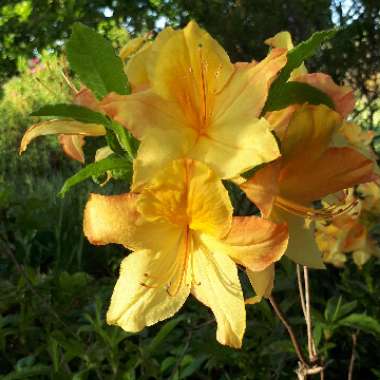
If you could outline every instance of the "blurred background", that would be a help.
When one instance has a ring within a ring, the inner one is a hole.
[[[357,105],[351,119],[367,130],[380,131],[380,0],[207,0],[0,0],[0,288],[0,377],[4,379],[124,379],[293,379],[296,361],[292,346],[282,326],[276,319],[267,301],[247,307],[248,325],[243,349],[239,351],[220,346],[215,340],[215,324],[212,313],[190,298],[178,316],[136,334],[129,334],[116,327],[106,326],[104,317],[124,252],[119,246],[95,247],[89,245],[82,233],[82,211],[89,191],[115,192],[123,190],[123,183],[109,184],[105,190],[89,182],[60,200],[56,195],[64,180],[80,168],[80,164],[65,158],[55,138],[42,138],[32,143],[23,157],[18,155],[19,143],[26,128],[37,121],[27,115],[44,104],[70,101],[69,89],[61,73],[67,66],[64,54],[64,42],[70,36],[72,23],[79,21],[94,28],[111,40],[117,50],[131,38],[146,32],[157,32],[166,26],[181,27],[193,18],[222,44],[234,62],[263,58],[267,51],[264,40],[283,30],[290,30],[295,43],[305,40],[315,31],[335,27],[343,28],[307,65],[309,70],[329,73],[338,84],[350,84],[356,91]],[[356,357],[354,379],[380,379],[380,283],[380,261],[372,258],[359,269],[349,257],[344,268],[328,267],[327,271],[311,271],[312,296],[315,340],[327,366],[326,379],[346,379],[352,352]],[[294,265],[284,259],[279,267],[274,294],[295,328],[302,343],[306,342],[304,323],[295,288],[296,278]],[[85,146],[88,156],[96,150],[96,142]],[[376,138],[373,143],[376,150],[380,143]]]

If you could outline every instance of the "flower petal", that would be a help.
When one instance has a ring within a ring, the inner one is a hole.
[[[222,241],[203,233],[200,237],[203,244],[211,251],[226,255],[230,257],[237,263],[247,268],[252,271],[262,271],[274,262],[279,260],[285,252],[288,241],[288,230],[286,224],[276,224],[270,221],[257,217],[234,217],[231,229],[228,234]]]
[[[82,88],[79,92],[75,94],[73,101],[74,104],[88,108],[96,112],[102,112],[99,106],[99,103],[95,96],[91,90],[85,87],[86,88]]]
[[[165,134],[167,130],[174,129],[184,129],[186,123],[179,107],[174,102],[169,108],[167,102],[150,90],[146,90],[130,95],[120,95],[113,93],[108,94],[101,102],[101,107],[110,117],[124,126],[139,140],[153,129],[160,129]]]
[[[166,249],[158,252],[146,250],[134,252],[124,259],[121,265],[119,278],[115,286],[107,316],[107,323],[115,324],[130,332],[137,332],[148,326],[172,316],[181,308],[190,293],[191,285],[191,265],[187,243],[180,236],[167,240]],[[172,284],[177,284],[174,293],[170,292]],[[185,264],[184,260],[189,260]]]
[[[289,230],[289,243],[285,255],[293,261],[299,264],[307,266],[311,268],[320,269],[324,269],[325,267],[322,260],[321,254],[315,241],[314,234],[314,226],[305,226],[305,220],[301,217],[289,213],[276,207],[273,211],[271,216],[274,220],[279,221],[286,222]]]
[[[298,76],[294,79],[295,81],[305,83],[318,89],[327,94],[332,100],[334,104],[336,111],[345,119],[353,110],[355,106],[355,100],[354,93],[353,89],[347,86],[338,86],[332,79],[329,75],[321,73],[313,73],[309,74]]]
[[[331,143],[333,134],[337,131],[341,124],[342,120],[339,114],[335,112],[323,105],[316,106],[306,105],[295,112],[288,127],[284,138],[281,142],[283,156],[288,162],[293,156],[297,162],[307,160],[312,161],[319,157],[328,147]]]
[[[85,136],[75,135],[65,135],[61,134],[58,138],[63,150],[69,157],[82,163],[86,162],[85,161],[84,153],[82,148],[85,142],[84,137]]]
[[[133,163],[134,171],[132,185],[133,191],[138,191],[157,174],[160,170],[168,165],[172,161],[184,157],[196,140],[196,133],[191,129],[172,129],[164,131],[153,129],[142,138],[139,148],[137,156]]]
[[[257,303],[261,301],[263,297],[267,299],[270,295],[274,286],[275,269],[275,265],[273,263],[264,270],[255,272],[248,270],[246,272],[248,276],[250,282],[257,296],[245,300],[246,304],[253,304]]]
[[[70,120],[51,120],[43,122],[34,125],[27,130],[22,139],[20,146],[20,154],[25,151],[29,143],[34,139],[39,136],[45,135],[60,134],[78,135],[85,136],[102,136],[106,134],[104,126],[97,124],[84,123],[76,121]]]
[[[92,245],[104,245],[112,243],[121,244],[127,248],[135,250],[148,249],[155,251],[159,251],[164,250],[169,241],[170,237],[176,232],[176,227],[162,221],[148,222],[142,217],[137,210],[136,204],[138,197],[136,194],[127,193],[119,195],[107,196],[96,194],[91,194],[85,208],[83,225],[85,235]]]
[[[240,185],[240,187],[251,201],[259,208],[264,218],[268,218],[271,213],[276,197],[279,193],[279,178],[282,162],[278,160],[267,165],[263,168],[258,170],[249,180]]]
[[[191,292],[199,301],[210,307],[215,316],[217,323],[217,340],[222,344],[228,345],[237,348],[241,347],[246,325],[246,316],[243,295],[238,275],[236,266],[232,260],[227,256],[209,251],[205,246],[198,244],[197,249],[192,253],[193,284]]]
[[[325,196],[361,183],[369,182],[374,179],[374,163],[363,155],[351,148],[329,148],[321,157],[313,162],[308,162],[304,160],[294,161],[290,164],[285,166],[281,174],[283,180],[280,185],[281,189],[281,195],[286,198],[302,204],[309,204],[313,201],[321,199]]]
[[[200,162],[182,159],[173,161],[165,168],[161,170],[145,188],[138,202],[138,208],[145,218],[153,221],[162,218],[166,218],[168,222],[179,225],[186,224],[193,230],[198,230],[222,238],[230,229],[232,217],[232,208],[228,194],[221,182],[207,166]]]
[[[152,77],[152,84],[155,92],[167,100],[179,102],[184,112],[189,111],[190,107],[194,113],[198,113],[206,106],[209,99],[207,95],[219,92],[224,86],[234,71],[234,68],[230,61],[228,56],[224,50],[207,32],[203,30],[192,20],[184,29],[179,31],[169,39],[165,43],[160,50],[154,69]]]

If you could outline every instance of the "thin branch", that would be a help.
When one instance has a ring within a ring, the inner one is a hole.
[[[310,296],[310,292],[308,272],[308,268],[305,266],[303,267],[304,271],[304,275],[305,295],[305,308],[306,314],[305,318],[307,330],[308,348],[309,355],[309,359],[311,363],[315,363],[318,359],[315,346],[314,340],[312,334],[312,322],[311,317]]]
[[[358,332],[352,334],[352,350],[351,355],[348,372],[348,380],[352,380],[353,378],[354,365],[356,354],[355,356],[357,341],[357,336]]]
[[[297,276],[298,288],[300,297],[300,301],[301,305],[305,320],[306,320],[306,312],[305,299],[303,286],[301,274],[301,266],[298,264],[296,264]]]
[[[289,335],[297,355],[299,360],[303,367],[308,367],[308,366],[307,362],[302,353],[300,346],[292,328],[281,311],[279,307],[274,299],[272,295],[270,297],[269,295],[269,300],[276,314],[286,329]]]

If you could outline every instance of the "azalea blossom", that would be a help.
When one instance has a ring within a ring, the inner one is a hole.
[[[45,135],[58,135],[59,142],[61,145],[64,151],[69,157],[82,163],[84,163],[85,158],[83,152],[84,138],[87,136],[97,137],[95,136],[103,136],[106,134],[106,130],[104,126],[100,124],[89,123],[85,123],[74,120],[56,119],[41,122],[30,127],[25,133],[20,144],[20,154],[24,152],[31,141],[40,136]],[[101,112],[98,102],[90,90],[86,88],[84,88],[76,94],[75,94],[73,102],[74,104],[86,107],[97,112]]]
[[[278,224],[256,217],[232,217],[232,207],[226,190],[216,175],[203,163],[187,159],[180,159],[172,162],[155,176],[140,192],[109,196],[92,194],[86,206],[84,216],[84,233],[92,244],[101,245],[112,243],[120,244],[133,251],[122,261],[119,278],[113,293],[110,307],[107,314],[107,323],[119,325],[126,331],[137,332],[150,325],[170,317],[180,309],[190,293],[212,310],[217,322],[217,339],[220,343],[236,347],[241,347],[246,321],[244,301],[236,263],[254,272],[264,270],[272,263],[280,259],[287,246],[287,227],[283,224]]]
[[[286,255],[297,263],[317,268],[324,267],[323,262],[313,236],[313,227],[305,225],[305,220],[322,219],[330,219],[354,205],[349,203],[347,206],[316,209],[312,207],[314,201],[320,200],[329,195],[351,187],[357,184],[368,182],[374,179],[374,163],[359,152],[351,148],[345,147],[331,147],[332,138],[342,124],[342,120],[339,114],[324,106],[313,106],[307,105],[295,112],[281,141],[282,157],[258,170],[249,180],[240,186],[251,201],[259,207],[264,217],[274,221],[288,222],[290,238]]]
[[[129,61],[126,68],[129,80],[136,92],[125,96],[113,94],[106,97],[101,104],[102,108],[114,119],[128,128],[141,143],[134,165],[133,189],[137,190],[163,166],[175,159],[186,157],[206,163],[221,178],[232,178],[260,164],[274,160],[280,153],[275,139],[270,130],[269,123],[260,114],[267,97],[269,86],[279,71],[286,63],[285,49],[274,49],[263,61],[240,65],[233,65],[223,48],[194,22],[190,22],[183,30],[173,30],[169,28],[160,33],[154,42],[145,44]]]

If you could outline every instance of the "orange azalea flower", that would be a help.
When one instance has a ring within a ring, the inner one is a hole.
[[[356,184],[367,182],[374,179],[374,166],[373,162],[354,149],[345,147],[341,148],[330,147],[333,135],[338,129],[342,122],[340,115],[324,106],[304,106],[296,112],[290,122],[284,137],[281,141],[282,157],[258,170],[249,180],[241,185],[250,200],[259,207],[264,217],[269,218],[274,221],[288,221],[290,237],[289,245],[286,255],[299,264],[319,268],[323,267],[321,256],[315,243],[312,228],[306,228],[305,219],[331,218],[341,212],[340,208],[316,209],[311,207],[313,202],[321,199],[326,196],[351,187]]]
[[[127,72],[133,88],[146,88],[131,95],[123,96],[112,94],[102,101],[102,106],[110,116],[131,130],[134,136],[141,140],[140,148],[134,164],[134,189],[138,188],[171,160],[187,157],[204,162],[214,170],[220,178],[231,178],[257,165],[271,161],[279,156],[278,146],[265,119],[259,117],[266,100],[269,86],[278,72],[286,63],[285,50],[276,48],[262,62],[234,66],[221,46],[194,22],[190,22],[184,29],[175,31],[169,28],[160,33],[154,42],[146,45],[130,59],[127,65]]]
[[[283,224],[276,224],[257,217],[232,217],[232,208],[228,194],[218,177],[205,164],[195,161],[182,159],[173,162],[150,181],[140,194],[132,193],[113,196],[104,196],[92,194],[86,206],[84,216],[84,232],[91,243],[98,245],[118,243],[133,251],[121,264],[120,276],[115,287],[107,317],[108,323],[119,325],[126,331],[137,332],[150,325],[170,317],[180,309],[190,293],[212,310],[217,320],[217,338],[220,343],[240,348],[245,328],[245,309],[242,291],[238,276],[236,263],[254,271],[262,271],[275,261],[279,260],[286,248],[287,242],[287,227]]]
[[[39,136],[46,135],[58,134],[59,141],[64,151],[69,157],[82,163],[85,161],[83,150],[84,140],[84,136],[102,136],[106,134],[105,126],[99,124],[85,123],[73,120],[66,120],[58,119],[54,120],[44,121],[32,126],[25,132],[20,145],[20,154],[24,152],[31,141]],[[90,90],[85,88],[75,94],[73,102],[74,104],[86,107],[98,112],[101,112],[98,102]]]

